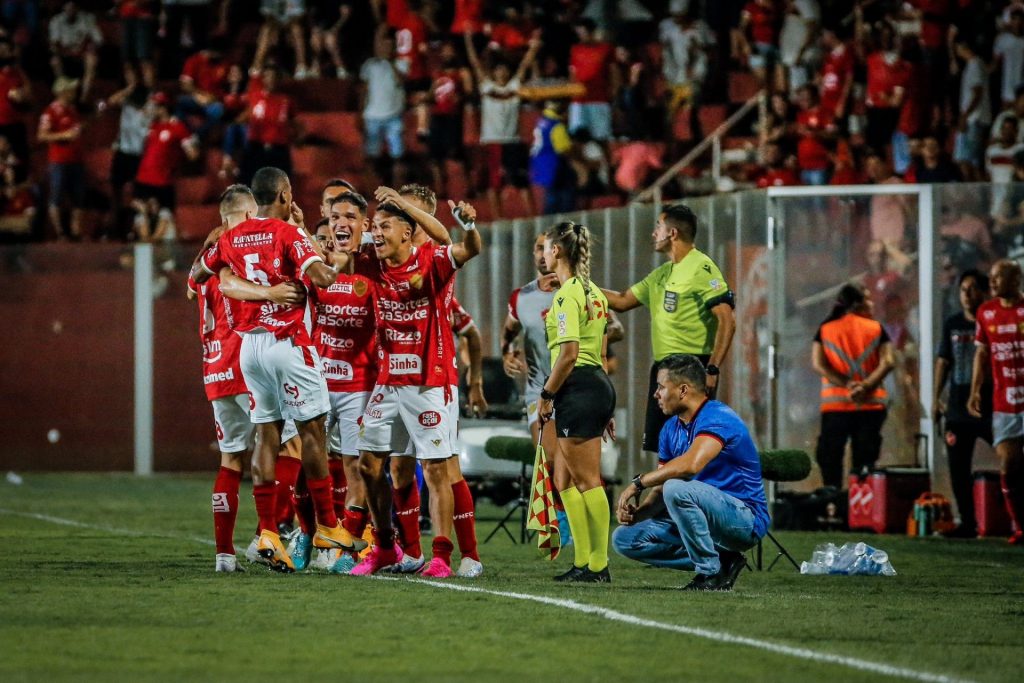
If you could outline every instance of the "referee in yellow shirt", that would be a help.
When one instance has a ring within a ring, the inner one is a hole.
[[[734,297],[720,270],[711,258],[696,248],[697,219],[692,210],[681,204],[666,206],[659,216],[652,235],[655,250],[668,256],[669,260],[657,268],[642,280],[623,292],[603,291],[612,310],[622,312],[644,305],[649,308],[651,316],[651,333],[654,361],[651,367],[643,443],[643,450],[657,453],[660,431],[667,419],[653,396],[657,388],[657,373],[659,361],[672,354],[689,354],[697,356],[706,367],[708,396],[715,398],[721,365],[731,344],[735,330]]]
[[[572,569],[556,577],[555,581],[609,583],[608,554],[610,509],[600,477],[601,435],[608,429],[614,437],[614,428],[611,424],[615,406],[615,391],[603,367],[602,359],[606,352],[607,302],[600,289],[590,281],[590,232],[585,226],[565,221],[546,232],[544,255],[547,268],[556,275],[560,285],[545,319],[548,346],[551,351],[551,371],[543,386],[538,409],[542,426],[555,413],[559,449],[572,479],[571,485],[559,492],[573,537],[575,559]]]

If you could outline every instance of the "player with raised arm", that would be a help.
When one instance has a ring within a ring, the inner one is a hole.
[[[353,537],[339,524],[334,511],[325,447],[325,421],[330,402],[319,358],[303,322],[305,306],[243,300],[234,329],[241,333],[240,365],[247,386],[253,398],[250,420],[257,425],[259,439],[253,457],[254,494],[260,530],[258,549],[276,571],[294,571],[294,565],[281,542],[274,518],[275,496],[273,474],[283,420],[294,419],[301,436],[303,465],[318,524],[313,546],[324,548],[362,549],[366,543]],[[302,227],[302,213],[292,200],[291,184],[284,171],[266,166],[255,173],[251,190],[258,207],[257,216],[236,226],[205,253],[192,274],[198,284],[226,268],[255,284],[272,285],[306,276],[315,286],[326,287],[336,281],[338,272],[326,264]],[[298,226],[285,222],[290,217]]]
[[[356,273],[365,275],[375,283],[378,336],[382,347],[379,377],[365,412],[360,440],[360,469],[365,482],[377,541],[371,553],[351,573],[366,576],[398,563],[402,557],[401,548],[396,547],[391,517],[392,499],[383,468],[390,453],[404,453],[410,438],[423,465],[431,500],[431,520],[434,528],[433,557],[423,575],[435,577],[451,577],[450,558],[453,546],[449,539],[453,516],[453,498],[446,462],[451,456],[448,402],[453,399],[450,386],[450,369],[456,361],[448,316],[454,272],[481,251],[481,241],[476,229],[468,230],[464,242],[452,245],[425,244],[414,248],[412,240],[417,223],[429,233],[443,227],[429,214],[410,206],[405,210],[388,196],[375,212],[372,231],[374,254],[364,251],[331,259],[341,268],[353,259]]]

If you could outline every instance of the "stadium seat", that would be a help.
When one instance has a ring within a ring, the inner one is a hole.
[[[307,139],[322,140],[343,146],[360,147],[362,138],[358,114],[352,112],[338,111],[328,112],[305,112],[297,114],[296,119],[304,134]]]
[[[746,102],[757,94],[760,89],[760,85],[757,79],[752,73],[743,71],[735,71],[729,73],[728,81],[729,93],[729,102],[736,104],[741,104]]]
[[[709,135],[729,117],[725,105],[714,105],[710,104],[699,107],[698,115],[698,119],[700,123],[703,135]]]
[[[180,204],[175,211],[175,221],[179,239],[183,241],[201,241],[215,228],[221,223],[217,204]]]
[[[200,176],[196,177],[187,177],[179,178],[176,184],[177,201],[181,204],[193,204],[195,205],[204,204],[215,199],[214,195],[215,189],[210,181],[209,176]]]
[[[691,125],[691,114],[690,107],[681,107],[676,113],[673,120],[672,130],[674,139],[681,141],[689,141],[694,139],[694,132]]]

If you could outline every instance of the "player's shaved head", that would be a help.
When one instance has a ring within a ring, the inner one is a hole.
[[[290,188],[290,182],[286,173],[277,167],[262,167],[254,174],[251,185],[252,194],[257,204],[261,207],[271,206],[276,202],[281,194]]]
[[[1010,259],[1002,259],[994,263],[990,271],[991,292],[994,296],[1004,299],[1015,299],[1019,297],[1022,280],[1022,272],[1021,267],[1017,261]]]
[[[222,220],[226,220],[228,216],[246,213],[255,213],[257,205],[252,192],[249,187],[242,184],[233,184],[224,190],[220,197],[219,204],[219,210]]]

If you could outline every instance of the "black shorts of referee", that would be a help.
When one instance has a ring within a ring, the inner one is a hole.
[[[575,366],[553,400],[558,438],[571,438],[588,439],[601,437],[614,414],[616,399],[616,395],[613,385],[602,367],[594,365]]]
[[[654,394],[657,389],[657,377],[660,361],[656,361],[651,366],[642,446],[643,451],[658,452],[659,438],[661,429],[671,416],[665,415],[659,406]],[[710,355],[695,355],[706,368]]]

